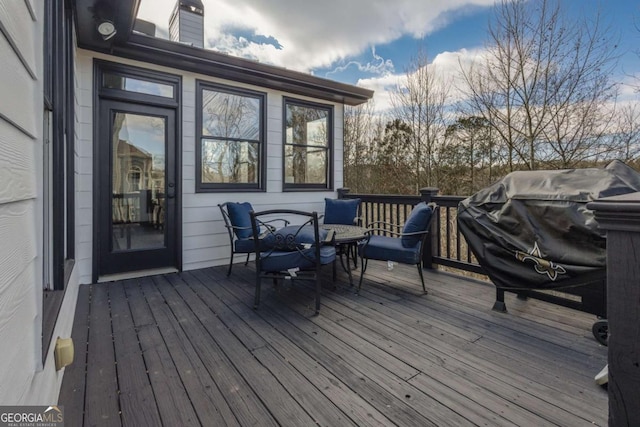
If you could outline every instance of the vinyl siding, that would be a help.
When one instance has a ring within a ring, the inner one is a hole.
[[[92,142],[93,138],[92,121],[93,84],[92,77],[93,58],[97,58],[152,69],[182,76],[182,223],[183,269],[187,270],[229,263],[229,242],[227,233],[217,204],[229,201],[250,201],[256,210],[287,208],[324,212],[324,197],[336,197],[336,189],[341,187],[343,181],[342,166],[343,105],[334,103],[334,191],[292,192],[282,193],[282,122],[283,96],[329,104],[326,102],[282,92],[182,71],[109,56],[79,49],[78,58],[79,99],[82,115],[78,129],[79,158],[78,162],[79,182],[92,183]],[[266,192],[244,193],[195,193],[195,123],[196,119],[195,94],[196,80],[200,80],[259,91],[267,93],[267,133]],[[91,283],[91,267],[92,209],[84,204],[92,202],[91,184],[77,186],[76,190],[82,199],[76,211],[77,235],[80,243],[77,248],[80,279],[81,283]],[[236,261],[244,261],[244,257],[236,257]]]
[[[39,195],[41,190],[41,163],[42,142],[40,129],[42,122],[42,87],[36,73],[39,63],[34,52],[41,52],[42,23],[34,21],[25,1],[0,0],[0,109],[0,243],[0,292],[0,340],[3,350],[0,354],[0,401],[4,405],[29,403],[29,394],[34,376],[39,368],[41,323],[41,303],[42,283],[41,257],[42,207]]]

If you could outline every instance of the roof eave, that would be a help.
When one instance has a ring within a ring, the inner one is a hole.
[[[308,74],[229,55],[180,43],[139,34],[132,33],[124,40],[120,40],[107,47],[78,39],[79,47],[123,57],[178,69],[283,91],[299,95],[355,106],[366,102],[374,96],[371,90],[318,77]]]

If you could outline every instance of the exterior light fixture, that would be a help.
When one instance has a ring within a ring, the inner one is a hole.
[[[108,20],[103,20],[98,23],[97,29],[100,34],[105,41],[110,39],[116,35],[117,31],[113,22]]]

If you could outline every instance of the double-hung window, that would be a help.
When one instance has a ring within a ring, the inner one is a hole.
[[[333,107],[329,105],[319,104],[284,97],[284,140],[283,189],[288,190],[307,190],[311,189],[326,190],[332,188],[333,140]]]
[[[196,188],[198,192],[217,191],[264,191],[265,128],[265,106],[266,94],[258,92],[198,81],[197,86],[196,124],[197,128],[196,161]]]

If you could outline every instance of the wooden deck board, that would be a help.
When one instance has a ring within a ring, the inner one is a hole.
[[[79,297],[73,336],[89,336],[87,360],[94,364],[82,378],[82,364],[64,380],[60,398],[68,417],[82,421],[82,415],[67,413],[78,411],[78,391],[86,387],[84,425],[130,425],[135,402],[155,401],[136,425],[158,425],[152,414],[159,414],[159,425],[404,425],[607,425],[607,392],[594,384],[593,377],[606,363],[606,350],[591,337],[590,326],[596,317],[539,301],[520,301],[507,293],[508,314],[491,312],[494,288],[441,273],[424,273],[429,294],[423,296],[415,268],[399,266],[388,272],[385,263],[370,262],[360,296],[349,285],[345,274],[339,271],[337,288],[331,287],[328,272],[319,316],[313,316],[313,285],[301,282],[287,283],[276,290],[265,281],[260,309],[253,311],[254,267],[237,265],[229,278],[224,267],[90,286]],[[96,393],[106,393],[113,398],[98,405]],[[91,341],[102,334],[110,335],[102,344]],[[103,420],[95,416],[102,411],[110,415]]]
[[[85,405],[84,412],[84,425],[121,426],[116,368],[111,325],[111,316],[108,295],[108,288],[104,286],[92,286],[91,295],[91,303],[89,325],[89,337],[87,353],[87,365]]]
[[[72,386],[62,388],[60,393],[59,400],[65,402],[65,419],[69,425],[76,425],[81,426],[83,423],[85,394],[87,359],[87,347],[89,330],[90,286],[83,285],[79,287],[78,296],[79,303],[76,307],[72,333],[72,338],[74,343],[75,351],[74,363],[65,368],[64,377],[66,382]]]
[[[124,290],[125,283],[119,282],[108,287],[111,310],[111,317],[114,341],[114,349],[117,356],[117,374],[119,390],[119,397],[122,422],[123,426],[160,425],[160,417],[140,346]]]

